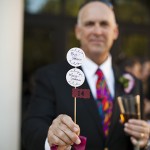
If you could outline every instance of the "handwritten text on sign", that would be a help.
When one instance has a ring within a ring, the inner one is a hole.
[[[82,85],[84,82],[85,78],[84,74],[81,70],[77,68],[72,68],[74,69],[71,69],[67,72],[66,77],[67,82],[72,86],[74,87],[78,87]]]
[[[70,65],[76,67],[81,66],[84,60],[85,56],[84,52],[82,52],[84,51],[79,48],[73,48],[69,50],[67,54],[67,60]]]

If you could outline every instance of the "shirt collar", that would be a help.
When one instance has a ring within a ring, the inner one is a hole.
[[[87,57],[85,59],[84,63],[82,65],[83,71],[84,71],[86,75],[90,76],[95,75],[96,70],[99,68],[101,69],[104,75],[105,76],[109,75],[109,70],[113,69],[112,68],[112,58],[110,54],[107,59],[99,66],[97,64]]]
[[[106,78],[111,75],[109,74],[112,69],[112,58],[110,54],[107,59],[104,63],[99,66],[99,67],[102,71],[103,73]]]

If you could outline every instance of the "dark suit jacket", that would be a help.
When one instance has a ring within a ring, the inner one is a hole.
[[[66,74],[68,70],[73,68],[66,62],[60,64],[48,66],[38,71],[36,75],[35,81],[36,87],[35,85],[34,93],[32,99],[26,118],[23,123],[22,131],[24,144],[27,150],[43,150],[44,148],[45,140],[47,136],[48,129],[52,122],[54,118],[55,118],[60,114],[67,114],[73,118],[73,114],[74,102],[72,95],[72,87],[66,81]],[[115,87],[115,96],[114,101],[113,112],[111,120],[111,124],[110,126],[108,139],[105,142],[104,138],[101,122],[96,103],[92,96],[92,92],[90,99],[77,99],[77,123],[80,127],[81,131],[81,135],[82,135],[87,137],[87,141],[86,150],[103,150],[107,146],[109,150],[133,150],[133,147],[130,141],[130,137],[124,133],[124,126],[119,123],[119,115],[120,113],[117,101],[116,102],[116,97],[125,94],[122,85],[117,81],[120,76],[119,72],[114,67],[115,78],[116,82]],[[139,82],[136,82],[135,88],[130,92],[135,95],[140,93],[141,89]],[[89,86],[86,80],[83,85],[78,88],[89,89]]]

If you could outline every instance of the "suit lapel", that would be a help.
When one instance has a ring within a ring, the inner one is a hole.
[[[108,143],[111,139],[112,137],[113,139],[113,133],[112,133],[114,130],[116,123],[120,122],[119,121],[119,118],[120,112],[117,101],[117,97],[121,95],[123,95],[123,90],[120,83],[119,84],[118,80],[121,75],[117,68],[118,67],[113,67],[115,80],[115,95],[113,104],[113,108],[112,112],[113,112],[112,114],[110,127],[109,128],[109,133],[106,143],[107,146],[108,144]]]

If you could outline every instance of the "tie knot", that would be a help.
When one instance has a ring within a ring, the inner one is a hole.
[[[103,77],[103,73],[101,69],[98,68],[96,72],[96,75],[99,77],[97,78],[102,78]]]

